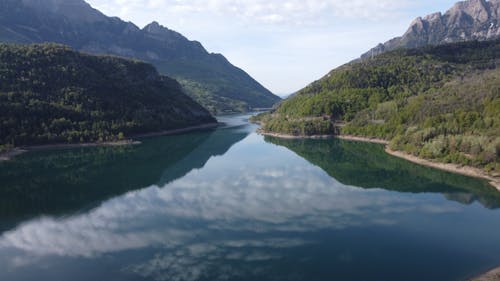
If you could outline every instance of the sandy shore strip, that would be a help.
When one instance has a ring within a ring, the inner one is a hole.
[[[444,163],[423,159],[401,151],[394,151],[388,148],[389,141],[373,138],[368,138],[349,135],[330,135],[308,136],[296,136],[283,134],[263,132],[262,130],[258,130],[258,133],[262,135],[288,139],[322,139],[337,138],[345,140],[367,142],[386,145],[386,153],[396,157],[404,159],[413,163],[438,169],[445,171],[488,180],[490,184],[500,192],[500,177],[495,177],[491,176],[484,171],[475,167],[458,165],[459,164]]]
[[[259,129],[258,128],[257,133],[264,136],[268,136],[285,139],[331,139],[336,137],[333,135],[320,135],[304,136],[300,136],[284,134],[275,133],[265,132]]]
[[[407,153],[399,151],[395,151],[390,149],[386,146],[386,152],[391,155],[397,157],[404,159],[417,164],[426,166],[450,172],[464,175],[472,177],[480,178],[488,180],[490,184],[500,191],[500,178],[490,176],[484,171],[480,169],[468,166],[463,166],[456,164],[436,162],[429,160],[423,159]]]
[[[55,144],[32,146],[27,146],[19,148],[14,148],[0,153],[0,161],[6,161],[10,160],[16,156],[31,151],[41,150],[60,149],[80,148],[89,147],[112,147],[117,146],[136,145],[141,144],[141,142],[133,139],[128,139],[126,140],[107,142],[84,143],[68,144]],[[173,135],[178,134],[199,130],[217,128],[220,124],[218,123],[210,123],[197,126],[193,126],[185,128],[179,129],[169,130],[146,134],[137,135],[133,138],[139,138],[159,136]]]
[[[389,141],[381,139],[373,138],[360,137],[356,136],[348,135],[339,135],[334,137],[345,140],[356,141],[374,143],[388,145],[389,143]]]
[[[303,136],[299,136],[283,134],[275,133],[263,132],[265,131],[258,130],[257,133],[258,133],[265,136],[270,136],[278,138],[289,139],[331,139],[335,138],[345,140],[365,142],[388,145],[386,144],[389,144],[389,142],[385,140],[373,138],[368,138],[349,135],[321,135]]]
[[[474,278],[468,281],[500,281],[500,267],[497,268],[492,270],[478,277]]]

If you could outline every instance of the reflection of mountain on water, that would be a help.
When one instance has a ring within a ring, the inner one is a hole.
[[[470,204],[476,200],[482,203],[486,208],[500,208],[500,194],[485,182],[472,178],[453,174],[414,164],[399,158],[393,157],[384,152],[382,146],[368,143],[354,142],[335,140],[291,140],[265,137],[265,141],[288,148],[311,163],[320,167],[331,176],[345,184],[366,188],[381,188],[394,191],[418,193],[430,192],[435,193],[443,193],[447,199],[466,204]]]
[[[211,157],[225,154],[232,146],[246,137],[250,133],[242,131],[237,128],[225,129],[227,130],[221,129],[216,131],[211,134],[209,138],[184,157],[181,161],[177,162],[169,168],[164,170],[158,185],[163,186],[185,175],[193,169],[201,169]]]
[[[161,186],[165,185],[185,175],[193,169],[201,169],[212,156],[217,156],[225,154],[232,146],[245,138],[249,133],[249,131],[239,129],[242,127],[238,126],[229,128],[216,130],[203,142],[195,149],[183,157],[182,160],[177,162],[169,168],[164,170],[159,181],[157,184]]]
[[[101,280],[111,273],[114,280],[313,280],[319,271],[324,276],[335,276],[342,280],[456,280],[489,264],[497,264],[496,253],[500,252],[500,226],[491,222],[499,218],[500,213],[482,208],[468,208],[449,201],[438,195],[416,196],[376,189],[369,191],[346,186],[288,150],[263,143],[260,136],[253,134],[226,153],[232,142],[246,135],[246,127],[219,130],[211,134],[181,159],[164,171],[160,183],[107,200],[94,208],[62,217],[46,216],[27,220],[7,231],[0,231],[0,280],[21,280],[56,279],[59,272],[85,280]],[[202,169],[176,178],[197,165],[188,163],[203,163],[208,151],[225,155],[208,161]],[[343,154],[332,155],[329,147],[318,146],[319,151],[342,159],[361,148],[351,145],[352,151],[340,149]],[[442,266],[441,261],[450,261],[461,256],[466,257],[462,263]],[[364,154],[376,153],[370,145]],[[465,193],[452,193],[469,200]],[[343,160],[339,164],[350,165],[351,161]],[[448,270],[451,265],[463,271]],[[157,175],[150,178],[154,181],[159,180]],[[338,168],[348,174],[349,169]]]
[[[193,169],[203,167],[212,156],[224,154],[233,145],[246,137],[249,132],[233,129],[199,132],[181,135],[147,139],[139,146],[87,148],[53,151],[40,151],[23,155],[11,162],[0,163],[0,218],[14,220],[40,214],[55,214],[74,211],[97,204],[107,199],[129,191],[159,183],[164,184],[184,176]]]

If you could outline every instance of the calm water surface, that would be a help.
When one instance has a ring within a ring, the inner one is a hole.
[[[244,115],[221,118],[228,125],[217,130],[143,140],[143,145],[115,148],[93,148],[34,152],[23,155],[13,161],[0,164],[0,280],[164,280],[183,281],[206,280],[249,280],[438,281],[459,281],[500,264],[500,194],[482,181],[418,166],[386,155],[380,145],[333,140],[280,140],[254,134],[256,127],[247,123]]]

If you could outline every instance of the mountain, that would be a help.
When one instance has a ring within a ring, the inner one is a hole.
[[[456,3],[453,7],[444,14],[436,13],[427,16],[423,18],[419,17],[412,22],[409,28],[403,36],[395,38],[377,46],[361,56],[362,59],[370,58],[381,53],[400,48],[415,48],[430,45],[435,45],[475,40],[488,40],[500,37],[500,0],[470,0]]]
[[[75,143],[112,141],[139,134],[182,128],[217,122],[209,112],[185,94],[177,81],[158,74],[157,70],[150,64],[113,57],[88,55],[77,52],[65,46],[52,44],[24,45],[0,44],[0,146],[5,145],[11,146],[62,143]]]
[[[281,133],[293,135],[352,134],[361,136],[382,138],[391,141],[391,148],[408,152],[420,157],[481,167],[493,174],[500,172],[500,86],[500,39],[490,41],[476,41],[425,47],[416,49],[400,49],[375,56],[373,59],[353,62],[333,70],[326,76],[310,85],[292,97],[284,101],[272,112],[255,118],[263,124],[262,129],[267,132]]]
[[[217,113],[249,110],[253,108],[268,108],[281,99],[265,88],[242,70],[234,66],[222,55],[208,53],[199,42],[189,40],[180,34],[153,22],[142,29],[129,22],[125,22],[118,18],[106,16],[82,0],[0,0],[0,41],[25,44],[30,43],[53,42],[65,44],[84,52],[94,54],[105,54],[137,59],[152,63],[162,73],[178,80],[188,94],[211,111]]]

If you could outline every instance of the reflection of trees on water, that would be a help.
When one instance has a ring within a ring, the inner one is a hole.
[[[330,175],[344,184],[357,186],[363,188],[381,188],[394,191],[417,193],[431,192],[436,193],[443,193],[447,199],[466,204],[478,201],[488,208],[500,208],[500,194],[486,182],[469,177],[453,174],[422,166],[388,155],[380,145],[368,143],[344,141],[340,140],[280,139],[266,136],[264,141],[288,148],[314,165],[318,166]]]
[[[0,163],[0,219],[18,218],[41,214],[56,214],[94,206],[102,201],[129,191],[159,183],[164,184],[183,176],[193,169],[202,168],[212,156],[224,154],[231,146],[245,138],[249,133],[236,128],[222,130],[199,132],[182,135],[145,139],[141,145],[133,146],[88,148],[53,151],[41,151],[25,154],[10,162]]]

